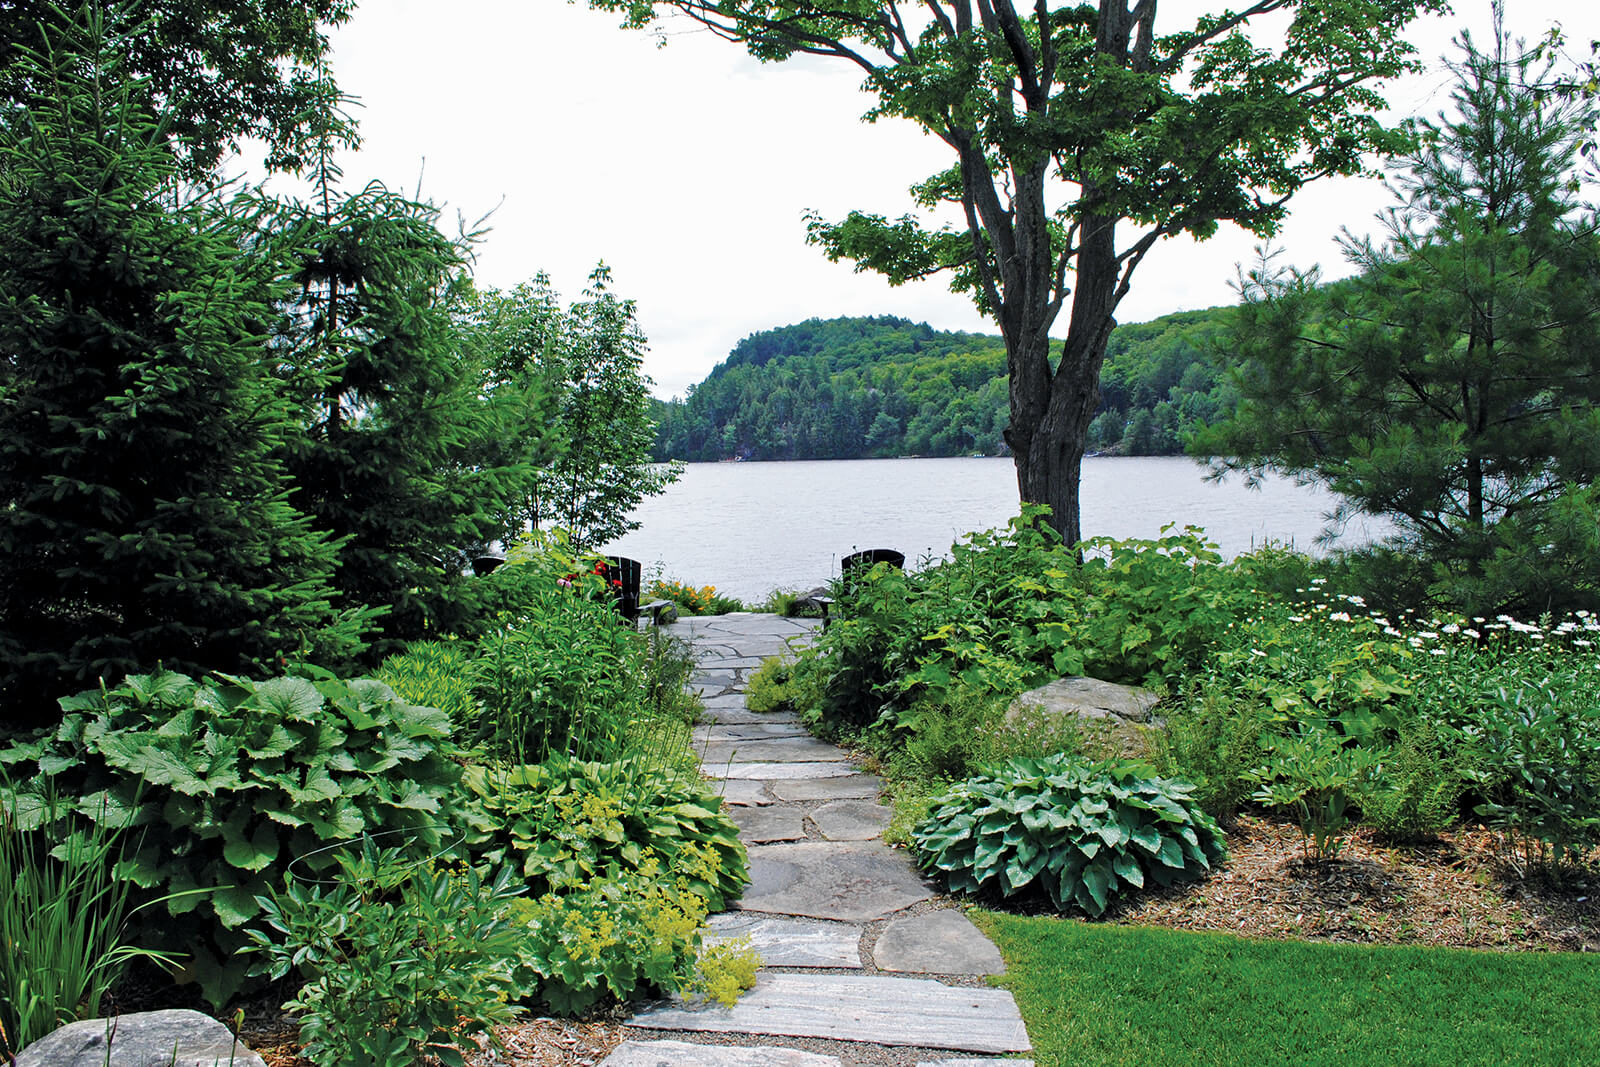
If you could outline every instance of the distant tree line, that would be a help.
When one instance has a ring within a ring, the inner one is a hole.
[[[894,316],[814,319],[748,336],[683,400],[657,404],[655,458],[695,461],[870,458],[904,456],[1003,455],[1008,406],[1004,346],[999,336],[943,331]],[[1227,308],[1174,314],[1149,323],[1120,327],[1112,334],[1101,384],[1101,406],[1089,432],[1090,450],[1131,455],[1180,454],[1188,430],[1225,412],[1232,396],[1207,350]]]

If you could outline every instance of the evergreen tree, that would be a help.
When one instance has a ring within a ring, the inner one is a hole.
[[[1430,564],[1426,582],[1440,601],[1469,611],[1538,610],[1592,603],[1600,589],[1600,535],[1594,485],[1600,466],[1600,255],[1594,215],[1575,203],[1574,166],[1589,110],[1537,91],[1547,77],[1531,54],[1509,44],[1497,20],[1494,48],[1487,55],[1463,36],[1451,117],[1417,124],[1420,146],[1394,180],[1400,203],[1385,215],[1386,244],[1346,238],[1347,255],[1363,270],[1358,278],[1321,291],[1316,274],[1263,268],[1247,277],[1234,346],[1243,358],[1237,383],[1244,397],[1236,415],[1198,438],[1197,449],[1234,457],[1223,465],[1255,472],[1269,467],[1325,482],[1359,510],[1393,516],[1402,532],[1397,545]]]
[[[288,502],[288,479],[277,455],[292,416],[260,366],[274,288],[239,245],[251,221],[212,194],[179,198],[174,161],[143,84],[120,79],[115,60],[125,47],[93,25],[54,45],[47,60],[31,56],[28,84],[46,88],[0,126],[0,693],[7,721],[19,725],[53,719],[53,700],[95,681],[161,665],[187,672],[264,670],[288,653],[336,657],[357,646],[353,621],[336,619],[329,605],[332,548]]]

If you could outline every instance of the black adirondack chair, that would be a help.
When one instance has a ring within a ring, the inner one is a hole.
[[[853,588],[853,576],[861,571],[867,570],[879,563],[885,563],[896,569],[904,569],[905,555],[894,549],[879,548],[855,551],[840,560],[841,584],[846,591]],[[820,606],[822,614],[822,625],[825,630],[832,621],[831,609],[836,599],[829,595],[814,595],[807,599]]]
[[[648,617],[656,626],[661,623],[662,614],[672,603],[663,599],[641,604],[641,589],[642,567],[639,561],[624,557],[614,557],[606,558],[604,579],[613,586],[616,605],[620,615],[630,626],[636,626],[640,616]]]

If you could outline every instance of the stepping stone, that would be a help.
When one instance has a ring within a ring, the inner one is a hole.
[[[842,1061],[836,1057],[783,1048],[765,1046],[745,1047],[695,1044],[678,1041],[641,1041],[629,1040],[622,1043],[604,1060],[600,1062],[600,1067],[842,1067]]]
[[[1010,1067],[1034,1067],[1034,1061],[1030,1059],[1023,1059],[988,1057],[973,1058],[969,1057],[963,1057],[930,1061],[919,1061],[914,1067],[979,1067],[979,1065],[992,1065]]]
[[[700,755],[703,763],[714,764],[737,760],[744,762],[796,763],[801,762],[844,762],[850,756],[839,747],[808,737],[762,738],[712,744]]]
[[[739,829],[739,840],[757,844],[770,842],[803,840],[806,836],[803,827],[803,812],[798,808],[788,805],[764,806],[743,806],[732,812],[731,817]]]
[[[699,717],[699,722],[717,725],[743,725],[773,723],[797,723],[797,719],[790,713],[766,713],[749,711],[741,704],[736,707],[708,707]]]
[[[689,684],[704,691],[716,692],[741,685],[742,681],[739,671],[732,669],[714,669],[710,670],[696,670],[691,676]]]
[[[725,803],[731,807],[763,806],[773,804],[774,800],[766,791],[763,783],[759,781],[743,780],[724,780],[716,783],[716,790],[722,797]]]
[[[727,708],[743,710],[747,709],[745,693],[736,693],[706,696],[702,697],[702,702],[707,709],[716,709]]]
[[[816,780],[799,779],[774,782],[770,790],[781,800],[794,802],[842,799],[874,799],[879,796],[883,783],[877,776],[864,774],[852,774],[848,776]]]
[[[766,657],[751,655],[735,650],[728,650],[726,655],[707,655],[703,650],[697,650],[697,667],[702,670],[739,669],[749,671],[760,667]]]
[[[1001,955],[988,937],[957,910],[947,909],[892,921],[886,926],[872,950],[874,961],[879,968],[886,971],[934,974],[1001,974],[1005,969]]]
[[[993,1053],[1028,1050],[1031,1046],[1011,993],[996,989],[945,986],[935,981],[874,976],[767,974],[760,977],[755,987],[730,1008],[718,1004],[691,1007],[676,1003],[643,1011],[631,1018],[627,1025],[653,1029],[804,1037]]]
[[[861,968],[863,964],[859,947],[861,928],[850,924],[775,918],[737,912],[724,912],[709,918],[704,943],[714,944],[747,935],[765,965],[771,967],[824,968]]]
[[[876,802],[862,799],[850,799],[831,802],[809,813],[822,836],[830,841],[864,841],[880,838],[890,822],[892,809]]]
[[[758,722],[745,724],[719,724],[697,727],[691,732],[694,742],[710,743],[809,736],[806,728],[797,722]]]
[[[915,873],[905,855],[877,842],[845,843],[807,842],[752,847],[748,849],[751,883],[736,906],[739,910],[853,922],[867,922],[886,917],[934,895],[926,883]]]
[[[716,764],[707,762],[702,764],[702,768],[709,777],[741,778],[772,781],[787,779],[815,779],[852,776],[856,773],[853,765],[844,762],[748,763]]]

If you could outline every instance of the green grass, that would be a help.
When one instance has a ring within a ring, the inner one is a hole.
[[[1095,925],[1069,920],[981,912],[974,917],[991,933],[1005,957],[1009,973],[997,981],[1016,996],[1041,1067],[1194,1065],[1510,1064],[1600,1064],[1600,959],[1581,955],[1333,945],[1251,940],[1226,935]]]

